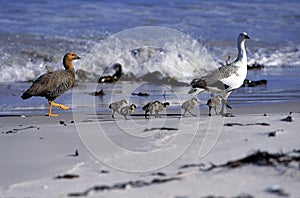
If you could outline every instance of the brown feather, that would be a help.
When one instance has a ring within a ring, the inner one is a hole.
[[[73,87],[75,79],[75,71],[71,62],[72,60],[76,59],[80,59],[76,54],[72,53],[67,53],[64,57],[63,62],[65,69],[66,70],[58,70],[46,73],[42,75],[34,81],[30,88],[21,95],[22,99],[27,99],[33,96],[37,96],[44,97],[50,101],[52,101]]]

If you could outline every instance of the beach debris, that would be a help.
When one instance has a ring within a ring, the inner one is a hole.
[[[227,113],[229,112],[222,114],[221,113],[222,117],[235,117],[235,115],[231,113]]]
[[[62,175],[59,175],[54,178],[55,179],[72,179],[79,178],[79,175],[75,174],[66,174]]]
[[[150,114],[149,117],[155,113],[154,117],[158,118],[159,116],[159,112],[164,111],[165,111],[170,104],[168,103],[170,102],[165,102],[163,103],[159,101],[153,101],[155,102],[150,102],[148,103],[144,106],[142,108],[145,112],[145,117],[147,120],[148,112]]]
[[[150,175],[155,176],[160,176],[163,177],[168,175],[162,172],[155,172]]]
[[[93,120],[89,119],[84,119],[86,120],[82,120],[81,122],[86,123],[93,122]]]
[[[178,128],[163,127],[158,128],[154,127],[154,128],[147,129],[149,128],[144,129],[144,133],[145,132],[156,130],[168,130],[169,131],[174,130],[178,130]]]
[[[6,134],[10,134],[19,133],[21,131],[34,128],[39,129],[39,127],[32,125],[34,126],[23,127],[25,128],[18,128],[17,130],[17,128],[9,130],[10,131],[3,132],[1,133]]]
[[[109,109],[113,110],[112,111],[112,118],[116,118],[114,116],[115,112],[119,113],[120,114],[121,107],[122,108],[127,104],[128,104],[126,100],[124,99],[111,103],[109,106]]]
[[[101,172],[100,170],[101,174],[108,174],[110,172],[107,170],[101,170]]]
[[[266,192],[277,195],[281,197],[289,197],[289,193],[285,192],[285,191],[280,185],[276,184],[274,185],[273,185],[269,187],[265,190]]]
[[[201,197],[202,198],[253,198],[255,197],[250,194],[246,193],[244,193],[234,196],[231,197],[221,196],[207,195],[209,196]]]
[[[266,85],[268,81],[265,79],[255,81],[247,79],[245,79],[243,85],[241,86],[246,87],[244,86],[253,87],[262,85]]]
[[[263,122],[261,123],[250,123],[246,124],[236,123],[227,123],[223,125],[226,126],[231,126],[229,127],[238,126],[250,126],[255,125],[266,126],[270,126],[270,124],[268,123]]]
[[[79,153],[77,149],[76,149],[74,153],[75,154],[69,154],[68,157],[78,157],[79,155]]]
[[[26,116],[24,115],[20,115],[21,118],[26,118]]]
[[[266,151],[259,151],[259,150],[243,158],[231,161],[228,162],[223,164],[217,165],[210,163],[210,167],[206,168],[198,168],[202,171],[208,171],[212,170],[216,168],[220,168],[224,167],[231,168],[237,168],[242,166],[247,165],[268,166],[275,167],[278,165],[288,166],[294,162],[298,163],[299,165],[300,159],[300,153],[295,150],[285,153],[270,153]]]
[[[127,115],[131,114],[135,111],[136,107],[136,105],[134,104],[129,105],[131,106],[126,106],[121,108],[120,110],[120,114],[123,115],[126,120],[128,119],[127,116]]]
[[[100,192],[100,191],[117,190],[124,190],[132,188],[140,188],[153,185],[157,185],[174,181],[177,181],[182,180],[178,177],[171,177],[167,178],[155,178],[149,181],[141,180],[130,181],[126,182],[118,183],[111,185],[98,185],[91,187],[86,190],[82,192],[69,193],[68,196],[72,197],[76,197],[87,196],[93,193]]]
[[[199,164],[188,164],[180,166],[179,169],[193,168],[197,167],[195,168],[205,167],[205,164],[201,163]]]
[[[260,69],[265,68],[265,65],[255,62],[253,64],[249,65],[247,65],[247,69],[251,70],[254,69]]]
[[[132,93],[132,95],[141,96],[149,96],[151,94],[144,92],[139,92],[137,93]]]
[[[267,136],[271,137],[275,137],[276,135],[276,131],[274,131],[267,134],[269,135]]]
[[[282,132],[285,130],[281,129],[276,129],[278,130],[274,131],[268,133],[268,137],[275,137],[278,132]]]
[[[89,93],[87,94],[94,96],[104,96],[105,94],[102,88],[101,90]]]
[[[60,126],[61,125],[67,126],[66,122],[62,120],[60,120],[59,124],[60,122]]]
[[[197,116],[190,111],[195,108],[199,102],[197,99],[198,98],[193,98],[191,99],[190,99],[182,103],[184,104],[181,105],[181,109],[185,110],[184,111],[183,115],[181,116],[185,116],[186,112],[188,112],[193,116]]]
[[[291,116],[287,116],[286,118],[280,120],[283,121],[288,122],[292,122],[293,121]]]

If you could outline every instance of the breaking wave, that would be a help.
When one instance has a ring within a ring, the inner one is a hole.
[[[149,28],[138,28],[131,30],[122,32],[106,38],[96,38],[88,39],[84,38],[70,39],[54,36],[28,35],[12,34],[0,35],[1,46],[0,50],[2,55],[0,58],[0,82],[14,82],[31,81],[47,71],[47,67],[53,70],[62,69],[62,58],[65,52],[70,51],[75,51],[82,59],[73,63],[77,71],[77,78],[80,81],[91,82],[96,82],[100,76],[114,73],[113,66],[116,62],[123,65],[124,79],[131,80],[144,80],[151,81],[160,80],[181,82],[185,83],[190,81],[192,78],[206,74],[207,72],[220,66],[219,62],[225,62],[228,56],[234,57],[236,53],[235,45],[215,45],[211,43],[205,45],[201,39],[196,40],[187,35],[175,30],[164,28],[152,29],[149,33]],[[272,46],[268,48],[261,47],[254,49],[252,44],[252,48],[248,48],[249,64],[259,63],[265,66],[300,66],[300,46],[294,46],[278,47]]]

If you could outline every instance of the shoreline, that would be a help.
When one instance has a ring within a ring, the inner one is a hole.
[[[291,113],[300,113],[300,101],[290,101],[286,102],[269,103],[259,104],[237,105],[235,104],[231,105],[234,109],[227,109],[227,111],[235,116],[247,114],[268,114]],[[104,108],[102,107],[101,109],[91,110],[82,109],[74,110],[70,109],[65,111],[57,108],[53,108],[54,112],[59,114],[59,116],[52,119],[59,119],[60,117],[67,118],[72,121],[73,114],[83,114],[102,115],[104,118],[104,120],[110,119],[111,111],[108,107]],[[33,111],[31,110],[22,110],[8,111],[4,113],[2,111],[0,114],[0,119],[10,118],[27,117],[47,117],[46,114],[48,109],[46,108],[44,109],[38,109]],[[181,111],[180,106],[173,107],[167,109],[167,115],[171,117],[181,117],[182,109]],[[208,116],[208,106],[203,104],[196,108],[192,111],[197,112],[197,116]],[[134,113],[129,116],[135,118],[144,117],[144,111],[139,106]],[[216,116],[214,112],[212,112],[212,116]],[[97,121],[101,121],[100,119]]]

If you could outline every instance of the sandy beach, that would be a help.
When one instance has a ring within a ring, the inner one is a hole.
[[[139,110],[126,120],[118,114],[114,121],[109,112],[101,112],[95,114],[91,111],[85,112],[59,111],[59,117],[50,117],[39,115],[4,115],[0,117],[1,142],[0,171],[1,175],[0,184],[0,197],[180,197],[299,197],[299,140],[300,136],[299,131],[300,107],[299,102],[292,103],[237,107],[230,111],[236,116],[223,118],[216,115],[208,118],[207,109],[200,109],[202,113],[196,117],[189,116],[181,118],[176,111],[171,110],[160,118],[144,119],[143,112]],[[103,130],[108,138],[123,149],[125,153],[117,152],[110,148],[103,140],[99,139],[93,142],[98,142],[97,148],[103,152],[98,155],[86,137],[93,137],[93,131]],[[132,139],[120,134],[125,132],[139,139]],[[135,159],[135,154],[140,152],[146,154],[139,159]],[[210,125],[218,127],[208,129]]]
[[[287,0],[279,4],[277,0],[259,1],[221,1],[217,0],[161,1],[120,0],[112,1],[79,0],[49,1],[45,2],[12,0],[1,2],[0,14],[0,198],[60,198],[73,197],[138,198],[142,197],[183,198],[254,198],[300,197],[300,80],[300,32],[299,13],[300,1]],[[207,102],[211,95],[206,91],[213,88],[221,92],[231,108],[227,117],[216,115],[213,109],[210,117]],[[158,116],[145,119],[144,105],[155,100],[165,105]],[[110,104],[125,99],[129,106],[121,113],[126,114],[136,108],[127,118],[117,112],[113,120]],[[183,117],[182,104],[193,97],[196,102],[195,108]],[[202,89],[207,90],[194,96],[190,93]],[[48,100],[30,96],[46,96]],[[68,73],[56,71],[66,68]],[[50,115],[58,114],[58,118],[45,116]],[[30,88],[34,81],[39,83]]]

